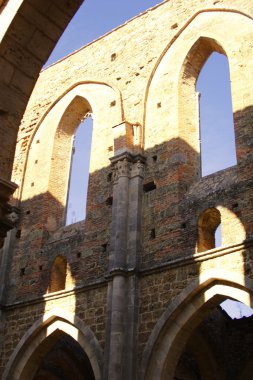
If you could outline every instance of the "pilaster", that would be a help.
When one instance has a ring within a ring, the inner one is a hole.
[[[134,129],[129,123],[125,122],[114,128],[114,149],[115,155],[111,160],[113,171],[113,201],[112,220],[111,243],[111,250],[109,258],[108,317],[107,325],[108,353],[108,357],[104,359],[108,364],[105,369],[104,378],[112,380],[132,380],[136,379],[136,328],[137,325],[136,312],[138,305],[138,254],[141,248],[141,210],[143,182],[145,159],[134,145],[135,138],[134,133]]]

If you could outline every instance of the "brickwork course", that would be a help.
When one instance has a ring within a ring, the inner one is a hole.
[[[233,321],[220,310],[220,303],[228,297],[252,306],[253,273],[252,172],[252,149],[253,93],[252,89],[253,5],[250,0],[188,1],[173,0],[161,3],[42,71],[27,105],[18,133],[11,182],[15,191],[11,202],[18,219],[6,239],[1,252],[0,283],[1,310],[0,353],[0,379],[47,379],[143,380],[248,379],[253,370],[252,352],[252,320]],[[229,63],[237,161],[237,165],[201,178],[200,161],[198,96],[194,85],[203,66],[212,52],[226,54]],[[94,118],[87,203],[85,220],[65,226],[73,137],[80,122],[89,114]],[[214,232],[220,222],[222,227],[222,247],[214,247]],[[29,29],[20,26],[20,38],[30,40]],[[11,81],[5,85],[23,88],[27,82],[17,78],[17,86]],[[9,181],[8,170],[12,163],[10,159],[5,166],[3,178]],[[28,10],[33,14],[34,8],[27,2]],[[0,113],[5,119],[12,115]],[[63,15],[59,23],[67,21]],[[5,158],[13,148],[9,146]],[[23,22],[26,13],[20,13]]]

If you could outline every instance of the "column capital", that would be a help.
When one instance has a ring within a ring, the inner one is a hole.
[[[142,155],[140,154],[134,155],[128,152],[125,152],[121,154],[110,159],[113,167],[113,181],[115,182],[117,181],[119,177],[123,177],[124,176],[130,178],[137,176],[141,176],[143,179],[145,166],[146,158]]]

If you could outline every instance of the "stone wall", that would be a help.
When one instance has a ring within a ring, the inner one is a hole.
[[[252,111],[253,97],[251,79],[252,69],[253,8],[249,1],[192,1],[186,4],[178,0],[164,2],[130,21],[41,72],[19,130],[12,180],[19,185],[12,201],[22,209],[20,223],[10,236],[2,252],[5,274],[1,282],[3,317],[5,335],[2,339],[4,351],[1,367],[4,372],[3,379],[9,379],[8,368],[15,373],[33,373],[19,357],[24,349],[29,351],[29,342],[24,339],[24,346],[18,344],[21,336],[35,327],[37,321],[52,312],[64,319],[64,312],[76,316],[94,335],[96,353],[104,351],[104,360],[99,357],[92,364],[96,379],[162,379],[168,371],[172,379],[178,361],[191,331],[204,318],[205,312],[228,296],[251,304],[249,293],[252,288]],[[237,165],[201,179],[197,99],[195,85],[199,73],[206,59],[214,51],[226,54],[229,59],[237,155]],[[92,113],[94,119],[86,220],[66,227],[65,218],[73,134],[86,113]],[[220,217],[222,226],[222,244],[221,248],[198,249],[201,233],[201,216],[207,209],[214,209]],[[66,259],[66,288],[52,293],[50,287],[53,264],[58,256]],[[13,331],[20,322],[22,327],[18,334]],[[82,344],[84,348],[93,352],[88,345]],[[87,353],[90,360],[97,355]],[[86,336],[80,327],[80,336]],[[175,319],[177,327],[172,330]],[[73,328],[80,324],[73,322]]]

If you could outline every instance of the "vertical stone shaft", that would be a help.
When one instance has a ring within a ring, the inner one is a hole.
[[[110,260],[109,269],[112,276],[111,303],[111,310],[110,323],[111,327],[110,332],[110,344],[109,353],[110,351],[108,378],[114,380],[123,378],[122,367],[124,352],[123,350],[125,337],[125,327],[126,299],[126,268],[127,230],[128,208],[128,196],[129,174],[129,162],[125,159],[116,163],[116,176],[114,185],[113,200],[113,215],[114,219],[112,225],[112,250]]]
[[[123,370],[126,379],[137,379],[136,366],[137,354],[136,350],[137,346],[138,300],[138,273],[139,253],[141,249],[141,214],[142,204],[143,182],[144,168],[143,161],[138,159],[132,166],[131,175],[131,179],[129,184],[128,223],[127,248],[127,266],[129,273],[127,280],[127,298],[127,326],[126,328],[127,334],[126,338],[127,342],[127,349],[125,353],[126,357]]]
[[[137,287],[137,280],[136,273],[138,261],[137,252],[140,246],[140,224],[142,181],[143,175],[143,165],[140,159],[127,153],[122,155],[113,161],[115,169],[115,177],[113,199],[113,216],[112,229],[111,252],[109,264],[109,269],[112,281],[109,287],[110,291],[108,293],[110,309],[108,315],[108,337],[110,341],[109,348],[107,378],[111,380],[125,380],[129,379],[133,380],[136,378],[135,369],[135,360],[136,356],[134,351],[136,335],[135,331],[136,327]]]

